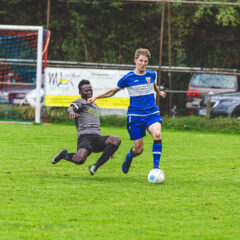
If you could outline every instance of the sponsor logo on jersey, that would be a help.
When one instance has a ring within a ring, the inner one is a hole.
[[[99,115],[99,112],[90,108],[89,107],[88,112],[90,115]]]
[[[142,96],[152,94],[154,93],[154,87],[153,83],[148,83],[150,84],[145,83],[147,84],[138,85],[134,85],[127,88],[128,90],[129,96],[132,97]]]

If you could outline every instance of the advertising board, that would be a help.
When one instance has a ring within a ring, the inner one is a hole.
[[[99,94],[107,91],[117,86],[118,80],[130,71],[122,70],[96,69],[67,68],[56,68],[50,67],[45,69],[45,81],[44,85],[45,89],[45,97],[44,102],[45,106],[68,107],[70,103],[80,97],[78,87],[78,83],[83,79],[89,80],[91,84],[93,89],[93,93],[95,96]],[[129,98],[128,93],[126,89],[125,89],[118,92],[117,94],[110,98],[100,99],[96,100],[96,104],[101,108],[127,109],[129,105]]]

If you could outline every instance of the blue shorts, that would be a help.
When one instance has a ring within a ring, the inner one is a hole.
[[[129,135],[131,140],[136,140],[146,136],[146,129],[148,129],[148,127],[154,123],[158,122],[162,123],[162,119],[158,112],[155,114],[144,116],[133,116],[131,115],[127,117],[127,127]]]

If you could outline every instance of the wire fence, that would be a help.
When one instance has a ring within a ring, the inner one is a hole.
[[[195,91],[192,92],[191,89],[188,89],[191,78],[193,74],[205,74],[226,75],[237,76],[238,79],[240,74],[239,70],[235,69],[229,69],[215,68],[211,69],[209,68],[189,67],[185,67],[171,66],[173,67],[165,66],[157,66],[149,65],[147,69],[153,70],[157,72],[160,70],[162,71],[162,76],[161,85],[159,86],[160,90],[164,91],[168,94],[165,99],[160,99],[158,104],[162,115],[177,116],[183,116],[189,113],[186,108],[187,102],[187,94],[191,93],[195,93]],[[135,67],[135,65],[127,64],[121,64],[99,63],[77,62],[55,61],[48,61],[48,67],[71,68],[81,68],[102,69],[106,69],[127,70],[132,71]],[[170,76],[172,81],[171,86],[169,83]]]

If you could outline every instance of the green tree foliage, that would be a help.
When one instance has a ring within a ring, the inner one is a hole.
[[[0,20],[1,18],[0,24],[17,25],[44,25],[45,21],[44,16],[44,12],[46,8],[47,1],[43,1],[23,0],[1,0],[0,3]]]
[[[239,68],[240,64],[239,60],[240,48],[240,44],[237,40],[238,33],[240,29],[239,20],[240,22],[240,7],[235,7],[214,5],[199,5],[189,6],[179,5],[173,8],[173,16],[172,20],[176,23],[175,27],[173,31],[178,34],[179,40],[177,48],[180,49],[180,55],[185,65],[190,66],[211,67],[234,68]],[[181,15],[177,13],[181,11]],[[174,45],[174,38],[173,43]]]
[[[159,45],[162,8],[162,3],[132,3],[123,1],[89,0],[51,0],[50,31],[51,29],[51,43],[49,49],[49,59],[72,61],[104,62],[117,63],[132,63],[134,52],[136,48],[143,47],[150,48],[152,55],[151,64],[158,65],[159,57]],[[240,25],[240,7],[216,5],[210,5],[182,4],[176,3],[171,5],[172,64],[178,66],[218,67],[227,68],[239,68],[240,43],[239,39]],[[1,7],[0,12],[1,24],[42,25],[46,25],[46,16],[47,0],[36,1],[32,0],[1,0]],[[167,36],[167,10],[166,8],[164,25],[165,29],[164,38],[163,65],[168,65]],[[217,0],[210,0],[214,2]],[[240,2],[240,0],[234,2]]]
[[[50,25],[51,37],[48,58],[52,60],[88,62],[133,64],[134,49],[141,47],[150,49],[152,55],[150,65],[159,65],[160,34],[162,7],[162,3],[145,2],[133,3],[122,1],[100,0],[51,0]],[[207,68],[240,68],[240,43],[239,39],[240,27],[240,7],[235,6],[186,4],[174,3],[171,7],[171,34],[172,66],[187,66]],[[28,25],[42,25],[46,27],[47,0],[1,0],[0,7],[0,14],[1,24]],[[172,78],[172,89],[181,90],[187,89],[187,85],[191,76],[185,73],[173,73]],[[168,38],[167,31],[168,25],[167,16],[168,4],[165,3],[165,14],[162,64],[168,66]],[[185,106],[185,94],[174,94],[173,102]],[[168,84],[168,74],[163,72],[161,81]],[[165,104],[170,95],[161,107],[162,112],[168,111],[169,107]],[[207,0],[214,2],[218,0]],[[240,3],[240,0],[234,1]]]
[[[71,58],[71,60],[82,61],[107,62],[122,63],[132,63],[132,60],[135,48],[140,47],[148,47],[157,50],[159,43],[159,34],[153,38],[152,33],[160,32],[160,22],[152,24],[154,19],[158,18],[158,14],[153,15],[155,10],[152,5],[147,6],[138,5],[139,10],[137,15],[133,4],[125,4],[114,2],[101,4],[96,2],[79,5],[70,1],[67,5],[68,13],[71,18],[65,31],[69,33],[62,46],[63,51],[68,54],[67,59]],[[158,9],[158,13],[160,13],[160,9]]]

